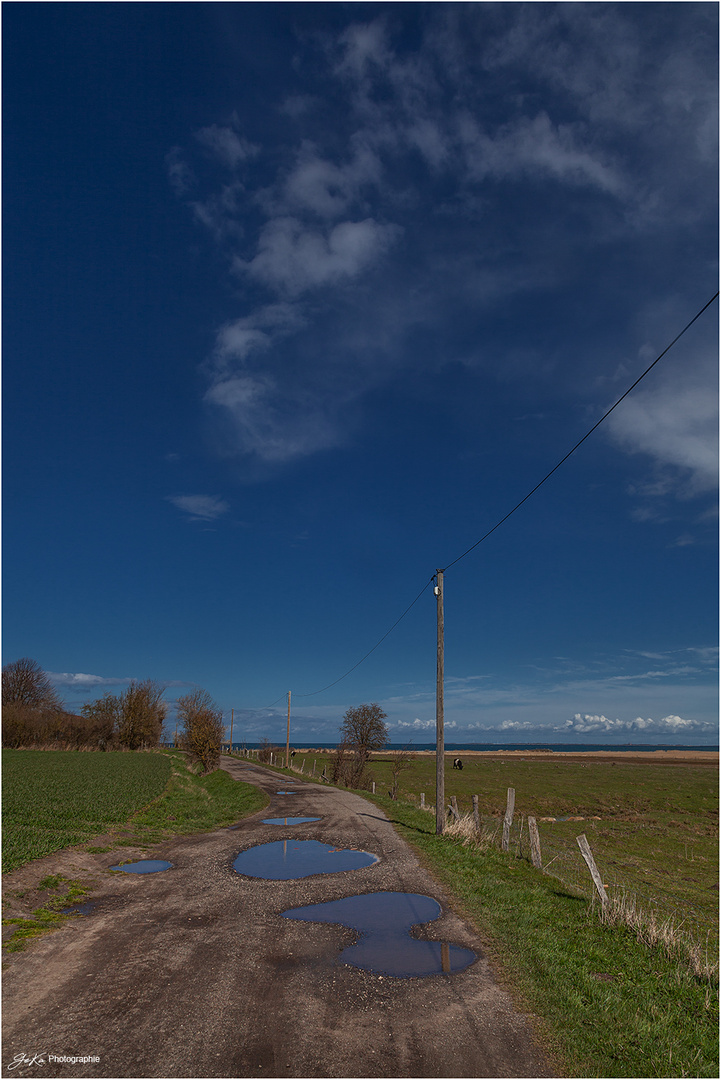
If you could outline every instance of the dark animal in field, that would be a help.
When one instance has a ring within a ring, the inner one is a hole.
[[[453,762],[453,768],[456,769],[462,770],[463,768],[463,764],[461,759],[459,758],[455,758]]]
[[[290,753],[291,758],[292,758],[296,755],[296,751],[294,750],[293,749]]]

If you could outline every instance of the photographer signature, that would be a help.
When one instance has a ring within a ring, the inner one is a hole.
[[[44,1066],[47,1062],[47,1052],[42,1052],[31,1056],[23,1052],[19,1052],[7,1066],[7,1070],[12,1070],[21,1065],[40,1065]]]

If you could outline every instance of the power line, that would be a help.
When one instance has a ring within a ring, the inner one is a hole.
[[[623,401],[680,339],[705,311],[719,296],[718,290],[624,393],[549,472],[505,515],[496,524],[460,555],[446,566],[442,572],[457,564],[491,535],[521,507],[553,475],[609,416],[619,404]],[[296,697],[304,698],[315,696],[336,685],[350,674],[366,660],[382,643],[415,605],[430,584],[436,577],[435,571],[415,598],[401,615],[371,649],[355,664],[341,676],[321,689],[305,694],[297,694]],[[269,708],[278,703],[285,695],[281,695],[274,703],[263,708]]]
[[[491,535],[521,507],[570,457],[608,417],[614,410],[632,391],[716,299],[720,296],[718,290],[715,295],[707,302],[647,368],[624,393],[604,414],[558,463],[502,518],[489,530],[461,554],[444,568],[444,571],[455,565],[465,557]]]
[[[408,613],[417,602],[435,577],[435,573],[424,585],[422,589],[411,603],[383,636],[379,640],[357,663],[341,676],[333,682],[318,690],[307,694],[296,694],[297,697],[305,698],[319,694],[335,685],[344,679],[371,655],[389,635]]]

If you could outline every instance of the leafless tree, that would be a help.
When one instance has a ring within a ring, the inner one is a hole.
[[[398,787],[400,775],[402,772],[412,767],[414,760],[414,756],[408,744],[399,751],[393,754],[391,767],[392,783],[392,789],[390,793],[391,798],[396,800],[398,796]]]
[[[213,771],[219,767],[221,745],[225,734],[222,712],[205,690],[198,689],[178,699],[177,706],[178,721],[181,727],[181,746],[192,753],[195,759],[200,762],[205,773]]]
[[[372,751],[381,749],[385,746],[388,736],[388,727],[383,721],[388,717],[378,704],[372,703],[349,708],[344,715],[341,731],[342,740],[359,760],[365,765],[369,758]]]
[[[48,677],[37,662],[29,658],[23,658],[6,665],[2,671],[2,706],[17,705],[29,708],[50,711],[62,708],[62,704]]]

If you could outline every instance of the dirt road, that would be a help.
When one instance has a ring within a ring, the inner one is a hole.
[[[167,859],[175,868],[160,874],[140,876],[108,871],[113,855],[83,856],[96,861],[95,909],[9,958],[4,975],[3,1075],[26,1077],[543,1077],[553,1075],[526,1022],[492,978],[477,937],[450,909],[444,894],[376,806],[348,792],[297,781],[295,795],[280,795],[278,777],[254,765],[224,759],[224,767],[236,778],[255,783],[271,795],[271,806],[234,827],[164,844],[147,857]],[[475,949],[480,958],[463,972],[408,979],[384,977],[336,962],[341,949],[357,939],[353,931],[336,925],[290,921],[280,914],[290,908],[384,890],[421,893],[439,900],[443,915],[416,932],[418,936]],[[364,869],[288,881],[261,880],[238,875],[231,866],[238,852],[254,845],[286,838],[312,839],[374,853],[380,861]],[[262,824],[264,818],[289,814],[321,817],[319,822],[284,826]],[[99,1062],[54,1062],[51,1056],[99,1058]]]

